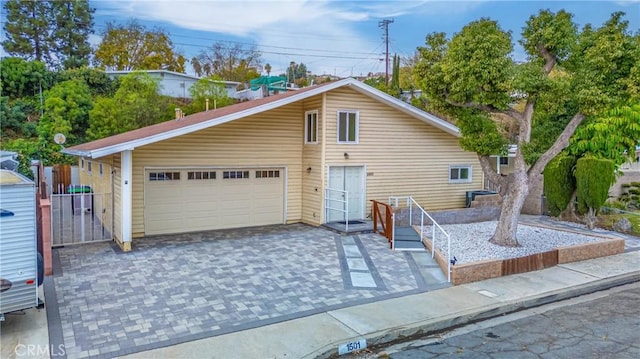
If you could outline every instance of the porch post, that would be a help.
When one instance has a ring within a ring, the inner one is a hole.
[[[121,247],[125,251],[131,250],[132,228],[132,150],[126,150],[121,152],[121,200],[122,239]]]
[[[500,161],[501,157],[499,156],[497,156],[496,159],[497,163],[496,161],[497,174],[501,174],[500,169]]]

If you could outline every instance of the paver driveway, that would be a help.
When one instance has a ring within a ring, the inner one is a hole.
[[[64,344],[68,358],[113,357],[260,326],[343,307],[415,293],[446,286],[445,279],[432,262],[425,261],[426,253],[390,252],[385,238],[375,233],[345,236],[320,228],[296,224],[153,237],[135,240],[132,252],[122,253],[111,243],[96,243],[55,249],[54,256],[59,257],[59,267],[54,279],[58,309],[49,325],[61,329],[63,343],[50,343],[54,345]]]

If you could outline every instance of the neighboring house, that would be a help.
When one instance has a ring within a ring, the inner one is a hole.
[[[387,201],[389,196],[412,196],[428,210],[465,207],[465,191],[482,189],[483,175],[476,154],[462,150],[459,145],[460,131],[453,125],[353,79],[349,78],[195,114],[65,149],[64,153],[80,157],[81,176],[84,184],[104,177],[86,175],[87,163],[100,163],[113,179],[114,217],[114,237],[126,251],[130,247],[130,239],[150,235],[299,222],[315,225],[344,220],[345,213],[326,209],[342,206],[342,193],[347,193],[348,205],[345,209],[349,220],[365,219],[371,212],[371,200]]]
[[[163,95],[178,98],[191,98],[189,89],[200,79],[199,77],[171,71],[163,70],[139,70],[142,72],[146,72],[153,78],[159,80],[160,86],[160,93]],[[240,82],[225,81],[221,81],[225,86],[228,96],[232,98],[236,98],[236,90]],[[115,78],[126,75],[133,71],[104,71],[111,78]]]

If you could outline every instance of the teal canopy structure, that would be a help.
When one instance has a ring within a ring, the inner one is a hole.
[[[268,91],[287,91],[286,83],[287,79],[286,77],[278,76],[261,76],[258,78],[250,80],[250,86],[253,91],[257,90],[261,88],[266,85]]]

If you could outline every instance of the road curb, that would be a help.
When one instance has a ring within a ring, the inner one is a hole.
[[[385,344],[389,344],[439,332],[494,317],[544,305],[596,292],[631,283],[640,281],[640,270],[611,277],[599,279],[588,283],[560,289],[528,297],[489,306],[485,306],[455,314],[457,315],[443,317],[411,323],[400,327],[391,328],[381,331],[344,339],[327,345],[304,356],[304,358],[338,358],[337,349],[338,345],[366,338],[368,347],[373,347]]]

